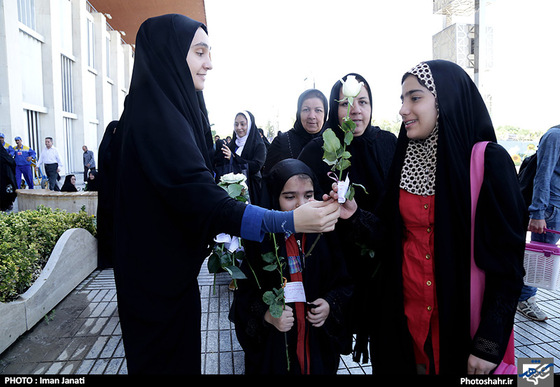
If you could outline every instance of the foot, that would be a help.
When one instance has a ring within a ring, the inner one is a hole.
[[[546,314],[537,306],[536,301],[536,297],[534,296],[524,301],[520,301],[518,304],[518,311],[530,319],[536,321],[544,321],[548,318]]]

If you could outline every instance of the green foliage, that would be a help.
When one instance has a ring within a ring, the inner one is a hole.
[[[94,236],[96,235],[96,218],[88,215],[84,210],[77,213],[69,213],[40,206],[37,210],[31,210],[14,213],[0,213],[0,302],[8,302],[13,300],[20,294],[26,291],[39,276],[60,236],[67,230],[73,228],[84,228]]]
[[[264,293],[262,298],[264,303],[268,305],[270,313],[273,317],[277,318],[281,317],[285,305],[284,288],[286,279],[283,276],[283,270],[286,264],[285,258],[278,255],[278,251],[279,247],[277,243],[275,234],[270,234],[272,238],[274,246],[274,251],[261,255],[263,260],[267,264],[262,269],[270,272],[277,271],[279,278],[279,283],[281,286],[279,289],[275,288]]]

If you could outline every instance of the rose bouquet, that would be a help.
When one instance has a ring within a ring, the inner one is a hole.
[[[235,263],[241,261],[245,255],[241,238],[223,233],[218,235],[214,238],[214,242],[216,242],[208,259],[207,267],[209,272],[214,274],[214,279],[217,273],[225,271],[231,276],[234,286],[237,287],[236,282],[239,279],[245,279],[246,277],[242,271]],[[249,200],[248,189],[246,182],[246,175],[230,173],[221,177],[220,181],[218,185],[224,189],[230,197],[242,202],[246,202]]]

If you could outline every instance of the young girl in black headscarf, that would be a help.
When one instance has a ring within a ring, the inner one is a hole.
[[[357,124],[352,142],[346,148],[351,154],[351,166],[345,171],[349,176],[350,182],[362,185],[366,189],[356,188],[356,200],[368,211],[373,212],[384,190],[386,179],[396,146],[396,135],[371,124],[372,120],[372,95],[370,85],[360,74],[350,73],[341,78],[346,81],[349,76],[355,76],[357,81],[363,83],[361,90],[350,108],[350,118]],[[364,254],[363,247],[355,240],[352,225],[348,222],[339,222],[335,231],[345,243],[344,253],[349,271],[354,279],[356,287],[353,298],[352,323],[354,331],[357,335],[353,359],[368,362],[368,346],[367,321],[376,311],[366,305],[366,298],[371,297],[367,293],[371,287],[372,278],[375,272],[375,262],[368,253]],[[332,167],[323,161],[323,137],[319,136],[308,144],[298,157],[311,167],[318,179],[320,187],[319,198],[321,194],[330,192],[333,181],[328,175]],[[340,127],[348,111],[348,104],[342,93],[342,83],[339,79],[333,86],[330,94],[328,120],[325,127],[333,130],[343,144],[344,134]]]
[[[264,163],[266,156],[266,147],[256,126],[255,119],[252,113],[248,111],[243,111],[236,114],[234,125],[234,131],[232,141],[227,145],[222,145],[222,150],[226,162],[231,164],[233,173],[242,173],[246,174],[249,190],[249,197],[252,204],[260,204],[261,184],[262,180],[261,169]]]
[[[297,158],[304,147],[313,139],[321,135],[324,129],[327,118],[328,106],[328,102],[324,94],[320,91],[316,89],[310,89],[303,92],[298,98],[297,105],[296,119],[293,128],[284,133],[279,133],[272,142],[268,150],[266,160],[263,168],[264,174],[269,171],[280,161],[287,158]]]
[[[211,158],[212,140],[202,93],[207,72],[212,68],[208,36],[204,25],[184,16],[175,14],[150,18],[141,25],[137,34],[134,67],[128,96],[113,139],[115,146],[111,151],[116,167],[114,226],[114,265],[120,321],[129,374],[147,373],[160,374],[197,374],[201,372],[200,297],[197,279],[201,265],[209,254],[213,237],[221,232],[251,240],[261,240],[267,232],[284,230],[318,232],[332,229],[339,213],[338,203],[310,203],[288,213],[270,211],[234,200],[214,182]]]
[[[302,284],[307,302],[288,302],[280,318],[273,317],[263,299],[263,293],[282,286],[281,278],[278,272],[263,269],[267,264],[260,255],[274,250],[271,235],[262,244],[246,243],[246,256],[241,267],[248,279],[238,281],[230,316],[235,325],[238,339],[245,352],[245,374],[336,374],[341,353],[348,353],[351,345],[351,337],[345,323],[346,308],[352,292],[352,286],[339,245],[333,233],[307,234],[282,233],[275,236],[278,247],[278,255],[285,258],[282,274],[287,281],[286,289],[294,284]],[[267,200],[271,208],[282,211],[290,211],[307,202],[314,200],[314,177],[312,171],[301,160],[287,159],[278,163],[266,177]],[[289,372],[286,352],[286,344],[290,363]]]
[[[404,75],[402,82],[402,124],[395,157],[389,176],[387,194],[378,213],[381,222],[370,222],[374,219],[368,216],[366,224],[378,232],[364,233],[364,240],[382,242],[381,265],[371,304],[384,313],[371,321],[374,373],[420,373],[458,375],[490,373],[502,360],[512,331],[514,315],[523,282],[523,259],[527,219],[513,163],[507,152],[497,144],[490,116],[475,85],[465,71],[452,62],[437,60],[420,64]],[[493,141],[485,148],[484,179],[477,205],[474,236],[474,257],[477,266],[485,272],[486,280],[481,321],[474,337],[470,336],[470,235],[471,231],[470,162],[472,146],[479,141]],[[364,220],[363,211],[358,209],[353,217]],[[385,228],[385,233],[379,233],[379,223]],[[349,207],[357,203],[348,202],[344,206]]]

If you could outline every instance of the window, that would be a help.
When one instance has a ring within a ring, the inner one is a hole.
[[[38,160],[42,147],[40,140],[39,133],[39,113],[35,111],[24,109],[27,120],[27,131],[29,142],[28,146],[37,153],[36,159]]]
[[[74,161],[73,157],[74,153],[73,150],[73,119],[67,117],[63,117],[63,131],[64,137],[63,152],[65,159],[65,163],[66,173],[69,173],[75,171],[74,166]]]
[[[88,52],[88,56],[87,60],[88,62],[88,66],[92,68],[95,68],[95,41],[94,28],[94,24],[92,20],[88,18],[87,21],[87,38]]]
[[[110,40],[109,38],[106,38],[106,74],[107,78],[111,78],[111,73],[110,68],[111,68],[110,64],[111,54],[110,56],[111,51]]]
[[[62,94],[62,108],[64,112],[74,113],[73,98],[73,92],[72,69],[72,60],[64,55],[61,55]]]
[[[18,21],[24,24],[31,29],[36,30],[35,2],[35,0],[18,0]]]

